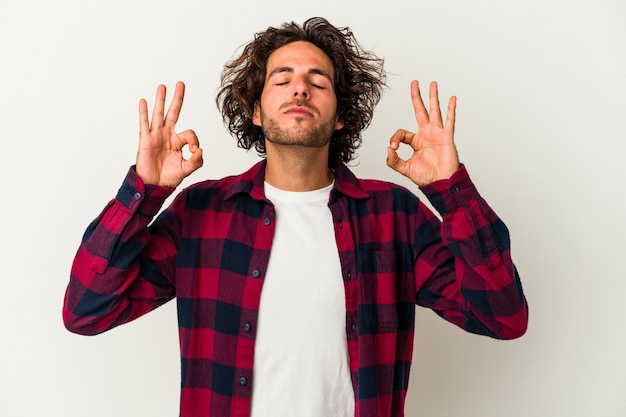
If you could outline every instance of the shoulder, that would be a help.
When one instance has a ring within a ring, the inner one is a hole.
[[[366,200],[371,205],[388,207],[394,211],[415,212],[420,205],[420,198],[410,190],[405,187],[392,182],[374,179],[358,179],[361,189],[370,197]]]
[[[187,206],[194,208],[208,208],[209,205],[222,204],[227,204],[228,201],[237,201],[238,197],[247,196],[255,200],[262,200],[263,190],[264,163],[260,163],[255,165],[246,172],[217,179],[208,179],[191,185],[183,189],[177,198]]]
[[[380,198],[378,197],[397,195],[402,198],[413,198],[417,199],[417,196],[408,189],[392,182],[376,179],[359,178],[346,166],[342,164],[337,164],[334,168],[335,173],[336,185],[337,190],[352,198]]]
[[[415,214],[421,205],[419,197],[407,188],[392,182],[376,179],[358,178],[345,166],[338,166],[336,170],[337,190],[348,197],[356,207],[360,207],[359,211],[367,213],[404,212],[408,214]]]

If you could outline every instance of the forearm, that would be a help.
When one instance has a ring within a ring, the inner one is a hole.
[[[463,167],[448,180],[436,182],[422,189],[442,216],[441,233],[441,248],[431,257],[448,266],[431,279],[437,286],[440,297],[430,296],[431,307],[446,319],[472,332],[507,339],[519,337],[525,332],[527,325],[527,307],[519,276],[511,258],[509,233],[503,222],[480,196]]]
[[[64,301],[63,316],[66,327],[73,332],[85,334],[96,334],[138,317],[171,298],[172,292],[167,285],[155,285],[144,276],[144,270],[157,271],[163,270],[162,266],[154,267],[159,258],[150,253],[158,248],[151,249],[149,245],[155,246],[149,240],[148,225],[171,191],[158,187],[145,187],[131,168],[117,195],[87,229],[73,263],[69,282]],[[164,278],[151,276],[149,280],[158,281]]]

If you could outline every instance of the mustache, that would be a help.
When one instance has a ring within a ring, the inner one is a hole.
[[[304,100],[300,98],[296,98],[290,102],[286,103],[281,106],[281,109],[287,109],[295,106],[304,108],[311,112],[316,114],[319,113],[316,108],[312,106]]]

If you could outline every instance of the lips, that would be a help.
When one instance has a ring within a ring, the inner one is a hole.
[[[308,117],[313,117],[313,113],[309,110],[306,108],[302,106],[292,106],[287,109],[284,113],[287,114],[291,114],[303,116]]]

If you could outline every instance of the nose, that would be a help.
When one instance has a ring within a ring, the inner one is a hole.
[[[294,98],[308,99],[310,96],[309,87],[306,81],[306,80],[301,77],[300,77],[294,81],[293,86],[294,84],[294,89],[293,94]]]
[[[294,93],[294,98],[300,98],[307,99],[308,97],[308,95],[306,91],[301,91],[301,92],[296,90]]]

